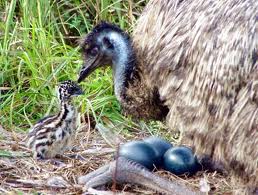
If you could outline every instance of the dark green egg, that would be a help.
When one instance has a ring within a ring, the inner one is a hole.
[[[155,165],[157,167],[161,167],[163,163],[163,157],[166,151],[171,148],[173,147],[173,145],[167,141],[159,137],[157,137],[153,136],[143,140],[145,142],[150,144],[154,150],[156,154],[156,158]]]
[[[193,153],[193,152],[190,148],[183,146],[177,146],[179,147],[174,147],[168,150],[164,155],[164,169],[173,173],[177,175],[186,174],[192,175],[198,171],[199,167],[199,165],[196,157]]]
[[[149,169],[153,169],[156,157],[156,154],[154,150],[149,144],[142,141],[133,141],[129,142],[124,144],[125,145],[120,146],[119,153],[118,153],[119,155],[136,162],[140,164]]]

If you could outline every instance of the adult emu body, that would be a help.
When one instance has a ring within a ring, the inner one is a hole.
[[[91,33],[87,35],[82,46],[85,59],[78,81],[82,81],[90,72],[102,65],[112,64],[115,93],[125,112],[139,118],[147,118],[158,119],[162,117],[166,117],[168,127],[183,132],[183,142],[191,146],[198,155],[206,154],[216,161],[221,161],[232,176],[237,193],[244,194],[253,193],[258,184],[258,74],[258,0],[180,0],[176,1],[156,0],[150,0],[138,21],[131,39],[128,35],[116,26],[106,23],[102,23],[96,26]]]

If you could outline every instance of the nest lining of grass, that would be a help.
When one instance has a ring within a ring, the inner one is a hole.
[[[55,160],[57,161],[46,160],[37,161],[31,157],[30,152],[24,145],[26,134],[6,131],[0,126],[0,132],[3,138],[0,142],[0,193],[24,193],[26,194],[39,192],[45,194],[83,194],[83,186],[77,183],[77,177],[84,175],[113,160],[115,149],[106,143],[98,131],[87,125],[79,129],[74,147],[76,147],[76,151],[69,151],[64,156],[79,155],[83,158],[76,159],[69,157],[62,157]],[[214,173],[198,172],[194,177],[185,177],[187,176],[178,177],[172,174],[162,170],[156,171],[156,173],[172,181],[178,181],[192,188],[196,189],[200,188],[200,181],[205,180],[210,188],[209,194],[231,194],[233,189],[228,183],[229,179],[215,172]],[[116,192],[122,194],[160,194],[144,187],[130,184],[126,184],[120,185],[116,184]],[[100,188],[99,194],[115,194],[111,184]],[[146,132],[138,131],[133,132],[134,140],[146,138]],[[89,192],[85,194],[94,194],[94,189]],[[125,138],[122,142],[130,141]],[[4,151],[11,151],[9,152],[2,152]]]

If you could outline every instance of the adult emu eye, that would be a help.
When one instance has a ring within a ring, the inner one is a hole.
[[[103,44],[107,47],[105,48],[113,49],[114,46],[113,45],[110,40],[106,37],[104,37],[103,42]]]
[[[98,49],[99,48],[96,47],[92,48],[89,52],[89,54],[93,57],[95,57],[98,53]]]

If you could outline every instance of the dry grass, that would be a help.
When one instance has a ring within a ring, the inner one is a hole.
[[[76,147],[76,151],[66,153],[66,156],[77,155],[81,155],[82,158],[77,159],[69,157],[63,157],[59,159],[51,160],[37,161],[30,157],[30,151],[24,147],[24,140],[27,134],[5,131],[0,125],[0,133],[4,138],[0,145],[1,150],[6,151],[12,151],[9,153],[1,153],[0,162],[0,193],[14,193],[16,194],[41,192],[45,194],[79,194],[83,193],[83,186],[77,185],[77,178],[82,175],[84,175],[111,161],[113,158],[114,149],[106,143],[98,131],[90,127],[90,123],[87,123],[79,130],[75,145]],[[167,172],[163,171],[158,171],[157,174],[161,175],[171,180],[176,180],[195,188],[200,188],[200,179],[205,179],[208,183],[211,189],[212,194],[231,194],[232,190],[227,182],[229,180],[216,173],[208,173],[200,172],[193,177],[178,177]],[[142,187],[129,184],[117,186],[117,191],[122,191],[131,194],[158,194],[150,190]],[[141,139],[149,134],[143,131],[135,131],[134,135],[137,139]],[[127,140],[126,136],[119,136],[118,140]],[[107,190],[111,193],[111,185],[104,189]]]

